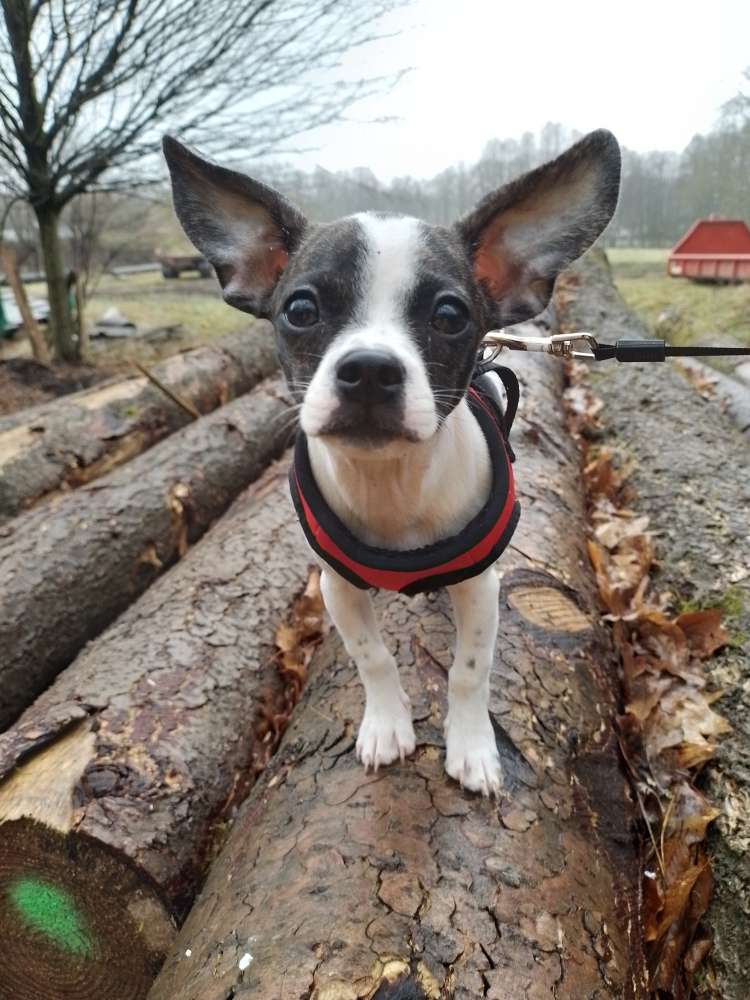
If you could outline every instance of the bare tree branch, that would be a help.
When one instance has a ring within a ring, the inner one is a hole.
[[[337,118],[353,103],[388,85],[382,78],[342,83],[338,66],[344,54],[375,39],[382,16],[408,0],[171,0],[0,0],[6,33],[0,33],[0,163],[8,168],[1,187],[9,193],[23,191],[37,214],[46,247],[46,268],[59,270],[61,257],[56,227],[60,212],[71,199],[94,189],[115,190],[151,182],[162,171],[155,158],[163,131],[172,130],[211,153],[246,149],[255,157],[298,135]],[[58,274],[56,295],[50,286],[51,308],[63,298]],[[53,327],[66,324],[65,316],[52,316]]]

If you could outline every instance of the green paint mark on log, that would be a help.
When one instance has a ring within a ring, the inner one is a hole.
[[[94,953],[91,940],[83,925],[83,920],[70,893],[49,883],[33,877],[26,877],[16,881],[8,890],[9,897],[17,910],[28,924],[35,930],[47,936],[60,948],[78,955],[89,957]]]

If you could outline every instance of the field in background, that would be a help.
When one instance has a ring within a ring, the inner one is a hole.
[[[89,328],[113,306],[126,318],[145,330],[179,324],[181,329],[164,338],[96,338],[91,341],[91,363],[110,372],[130,370],[132,358],[146,364],[182,350],[208,342],[227,333],[247,327],[253,319],[224,304],[215,280],[184,275],[177,279],[165,280],[159,271],[117,277],[108,275],[102,278],[86,307],[86,321]],[[26,339],[18,336],[15,342],[8,342],[2,356],[29,355]],[[26,285],[30,296],[46,297],[46,288],[41,282]]]
[[[668,250],[649,248],[612,248],[607,251],[617,286],[630,307],[634,309],[649,326],[654,334],[679,344],[699,343],[730,344],[734,342],[750,345],[750,283],[731,285],[698,283],[682,278],[671,278],[665,273]]]
[[[86,308],[88,327],[113,307],[144,330],[179,324],[180,330],[164,338],[94,339],[91,344],[91,362],[108,372],[129,371],[133,359],[148,363],[247,326],[252,320],[223,303],[214,279],[203,279],[185,275],[178,279],[167,280],[157,271],[117,277],[107,275],[102,278]],[[627,302],[646,322],[654,334],[678,343],[709,342],[750,344],[750,284],[734,285],[701,284],[666,275],[666,248],[610,248],[608,253],[617,285]],[[3,343],[0,357],[29,354],[25,337]],[[30,295],[46,296],[46,290],[42,284],[27,285]]]

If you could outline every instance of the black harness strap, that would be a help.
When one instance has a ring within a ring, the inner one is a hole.
[[[496,364],[492,361],[478,361],[472,381],[472,386],[478,390],[485,400],[492,402],[505,440],[507,450],[511,461],[515,462],[515,455],[509,440],[510,434],[517,411],[520,398],[520,389],[517,377],[510,368]],[[504,388],[506,396],[506,402],[504,407],[500,398],[495,384],[492,379],[486,376],[491,372],[497,375]]]
[[[373,587],[413,594],[456,583],[478,575],[491,565],[508,545],[520,517],[520,507],[516,499],[512,466],[514,458],[508,437],[518,407],[519,393],[518,381],[510,369],[490,364],[478,366],[468,391],[467,402],[485,438],[491,459],[492,479],[490,494],[484,506],[464,528],[452,537],[409,551],[384,549],[366,545],[356,538],[329,507],[315,482],[304,432],[298,432],[290,478],[292,498],[304,532],[313,550],[346,580],[362,589]],[[496,381],[490,377],[489,371],[495,371],[505,387],[508,404],[504,407]]]

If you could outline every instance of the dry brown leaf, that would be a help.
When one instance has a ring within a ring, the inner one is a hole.
[[[297,646],[298,642],[298,632],[290,625],[286,623],[282,623],[278,628],[276,633],[275,640],[277,648],[283,652],[289,652]]]
[[[255,762],[256,770],[261,770],[276,747],[294,706],[299,698],[307,676],[307,669],[315,649],[322,639],[326,631],[325,613],[320,587],[320,570],[316,568],[311,571],[304,593],[295,601],[288,620],[279,624],[275,635],[278,669],[283,681],[283,690],[273,704],[267,704],[261,709],[257,735],[262,751]]]
[[[676,620],[676,624],[684,633],[693,653],[702,659],[707,659],[729,642],[729,635],[722,623],[722,611],[716,608],[681,614]]]
[[[701,843],[705,838],[708,825],[720,816],[720,811],[713,806],[705,796],[685,780],[676,785],[670,818],[668,833],[681,837],[689,845]]]
[[[655,871],[648,870],[644,873],[643,886],[644,938],[648,943],[657,939],[659,920],[664,907],[664,896],[662,888],[662,882]]]
[[[621,485],[620,477],[613,467],[611,451],[602,450],[596,458],[584,467],[584,480],[589,494],[598,497],[606,497],[611,500],[617,495]]]
[[[661,920],[656,930],[655,939],[662,937],[671,926],[680,919],[685,912],[690,894],[698,878],[705,868],[705,864],[697,864],[689,867],[683,871],[671,882],[667,885],[662,908]]]
[[[689,647],[684,633],[671,622],[667,621],[657,623],[656,618],[662,616],[652,615],[640,617],[638,631],[639,647],[656,671],[669,674],[700,686],[704,683],[702,668],[694,669],[691,664]]]
[[[625,539],[644,534],[647,530],[649,522],[648,516],[634,517],[628,513],[627,516],[613,516],[597,518],[599,522],[593,531],[597,540],[608,549],[612,550]]]
[[[632,596],[650,568],[653,558],[653,551],[649,536],[644,534],[626,536],[617,546],[612,555],[612,565],[616,575],[616,581],[621,592],[628,595]]]
[[[695,969],[694,961],[700,956],[704,959],[710,949],[710,940],[688,959],[691,943],[695,938],[696,929],[709,904],[713,887],[713,877],[705,855],[700,853],[697,866],[702,868],[684,906],[667,932],[658,952],[659,960],[652,979],[652,988],[668,994],[678,1000],[687,999],[691,994],[693,976]]]
[[[611,553],[596,541],[589,539],[588,544],[589,556],[594,569],[600,594],[610,614],[615,617],[625,617],[632,609],[633,601],[642,602],[648,581],[647,572],[652,560],[652,552],[650,540],[645,534],[624,538]]]
[[[729,641],[718,610],[690,612],[675,618],[664,613],[671,596],[652,597],[649,590],[653,553],[647,517],[624,507],[629,469],[615,468],[610,452],[602,450],[583,467],[593,536],[587,544],[601,600],[613,625],[613,636],[621,657],[627,711],[617,719],[619,741],[648,834],[643,895],[643,916],[652,990],[665,1000],[687,1000],[692,994],[693,974],[710,950],[710,938],[696,931],[711,898],[712,876],[705,848],[706,831],[719,812],[691,783],[688,776],[714,756],[717,739],[730,730],[727,722],[711,707],[721,692],[707,691],[704,662]],[[589,440],[602,430],[598,420],[601,405],[591,392],[581,365],[569,368],[572,385],[566,395],[572,431],[585,451]]]
[[[683,375],[693,386],[704,399],[710,399],[715,395],[717,387],[717,381],[709,375],[707,375],[699,369],[683,364],[678,365]]]
[[[709,953],[712,947],[711,937],[705,936],[693,942],[686,954],[684,960],[684,964],[685,968],[691,976],[699,965],[703,962]]]
[[[641,674],[631,686],[629,694],[630,699],[626,706],[626,711],[633,714],[642,724],[646,721],[653,710],[659,703],[665,690],[670,687],[672,682],[669,678],[652,676],[647,674]]]

